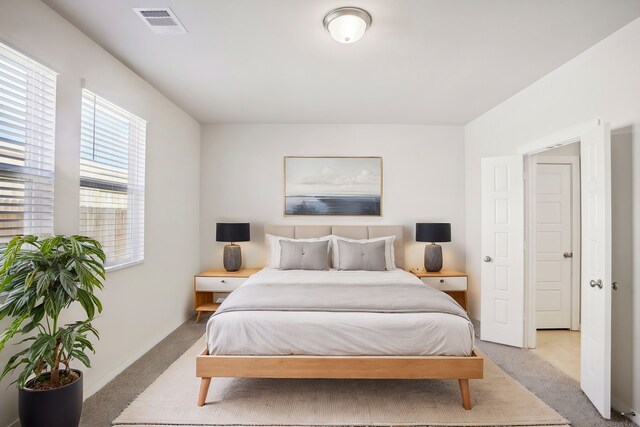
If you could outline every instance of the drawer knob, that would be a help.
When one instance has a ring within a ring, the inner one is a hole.
[[[226,282],[223,278],[221,281],[221,283],[225,283]]]
[[[446,281],[444,279],[440,279],[440,283],[444,283]]]

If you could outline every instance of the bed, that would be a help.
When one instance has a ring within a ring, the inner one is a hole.
[[[458,379],[463,407],[471,410],[469,379],[482,379],[483,357],[474,348],[473,326],[460,306],[444,293],[426,286],[416,277],[400,268],[389,271],[283,271],[267,267],[247,280],[243,286],[234,291],[207,323],[206,347],[196,361],[196,375],[202,379],[198,401],[199,406],[204,405],[212,377],[279,378],[421,379]],[[371,238],[394,235],[395,265],[404,267],[403,229],[398,226],[266,226],[265,233],[294,238],[317,237],[332,234],[354,239]]]

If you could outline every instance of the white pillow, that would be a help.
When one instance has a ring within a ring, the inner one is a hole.
[[[396,268],[395,261],[395,253],[393,244],[396,236],[389,236],[370,239],[351,239],[335,235],[331,235],[331,256],[333,268],[338,268],[339,262],[338,240],[341,240],[349,242],[365,243],[383,240],[385,241],[385,259],[386,269],[389,271]]]
[[[280,241],[283,240],[298,242],[310,242],[329,241],[327,257],[329,256],[331,245],[331,236],[329,235],[317,238],[301,239],[295,239],[279,236],[269,234],[265,234],[265,240],[267,244],[268,254],[267,263],[267,267],[272,268],[280,268],[281,250]]]

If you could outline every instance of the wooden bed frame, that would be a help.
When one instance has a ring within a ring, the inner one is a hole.
[[[483,355],[476,350],[468,357],[432,356],[263,356],[209,355],[206,348],[196,359],[196,376],[202,378],[198,400],[198,406],[204,406],[212,377],[264,378],[320,378],[343,379],[458,379],[464,408],[471,409],[471,400],[469,386],[469,379],[483,379]],[[404,268],[404,227],[400,225],[368,226],[352,225],[265,225],[264,233],[293,238],[319,237],[332,234],[354,239],[365,239],[394,235],[395,264],[400,268]]]
[[[212,377],[264,378],[314,378],[349,379],[458,379],[464,409],[470,410],[472,406],[468,379],[483,379],[483,355],[476,349],[470,357],[440,356],[245,356],[209,355],[207,348],[196,358],[196,376],[201,378],[198,406],[204,406]]]

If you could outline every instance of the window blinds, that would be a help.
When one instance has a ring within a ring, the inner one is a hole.
[[[56,81],[57,77],[56,73],[5,45],[0,42],[0,242],[5,242],[17,234],[45,234],[53,232],[53,199]]]
[[[101,242],[107,258],[106,266],[111,267],[144,260],[144,206],[146,122],[87,90],[83,88],[82,101],[81,147],[80,172],[80,232]]]

